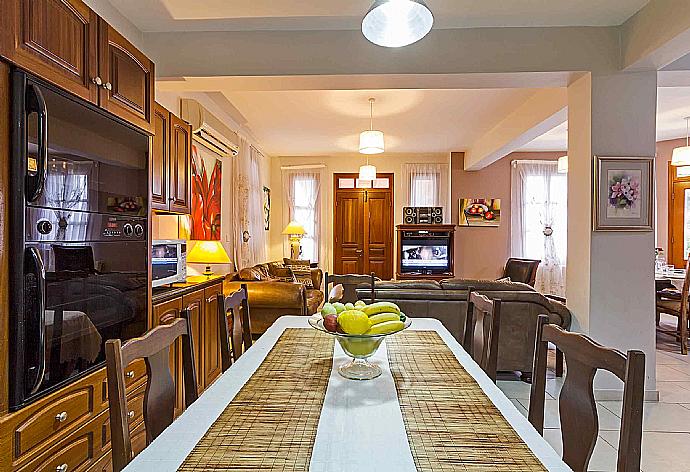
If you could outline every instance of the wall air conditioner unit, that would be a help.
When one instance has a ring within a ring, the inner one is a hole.
[[[194,140],[211,151],[223,157],[233,157],[238,155],[239,149],[239,140],[236,132],[232,131],[229,127],[209,111],[197,101],[192,99],[181,99],[181,118],[191,124]]]

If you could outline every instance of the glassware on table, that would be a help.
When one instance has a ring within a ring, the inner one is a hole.
[[[393,333],[373,335],[353,335],[336,333],[329,331],[324,328],[322,319],[316,319],[313,317],[309,319],[309,323],[312,327],[335,337],[343,350],[352,360],[338,367],[339,374],[345,378],[353,380],[368,380],[373,379],[381,375],[382,372],[379,366],[369,363],[367,359],[375,354],[385,337],[396,334],[408,328],[411,324],[411,319],[408,317],[405,322],[402,330]]]

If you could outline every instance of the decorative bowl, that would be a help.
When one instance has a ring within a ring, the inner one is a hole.
[[[355,380],[368,380],[373,379],[381,375],[382,371],[379,367],[368,362],[367,359],[375,354],[384,338],[388,336],[396,334],[408,328],[412,323],[409,317],[404,321],[404,327],[400,330],[392,333],[371,335],[359,335],[343,334],[329,331],[324,328],[323,319],[317,316],[309,318],[309,324],[314,328],[336,338],[345,353],[352,358],[350,362],[345,363],[338,367],[338,371],[340,375],[348,379]]]

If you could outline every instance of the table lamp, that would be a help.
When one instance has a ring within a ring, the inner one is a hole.
[[[206,264],[206,268],[203,274],[208,277],[212,276],[211,264],[229,264],[231,261],[220,241],[197,241],[187,256],[187,263],[195,263]]]
[[[300,242],[302,237],[306,232],[303,226],[299,223],[293,220],[285,228],[282,233],[284,235],[288,235],[291,249],[291,259],[299,259],[300,251],[301,253]]]

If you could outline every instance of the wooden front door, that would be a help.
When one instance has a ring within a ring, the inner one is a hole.
[[[669,170],[670,181],[669,186],[669,247],[667,253],[667,262],[678,268],[684,267],[687,259],[687,255],[690,250],[690,167],[677,167],[671,166]]]
[[[357,181],[357,174],[334,174],[334,181],[334,249],[334,274],[368,274],[372,272],[384,280],[392,278],[393,274],[393,174],[379,174],[375,185]]]

